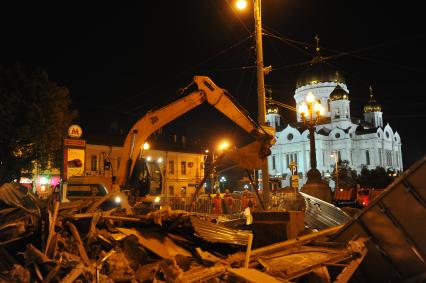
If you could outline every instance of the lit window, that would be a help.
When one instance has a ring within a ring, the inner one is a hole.
[[[174,161],[169,161],[168,163],[169,167],[168,165],[169,168],[168,173],[173,175],[174,173]]]
[[[96,171],[97,169],[97,157],[96,155],[92,155],[91,158],[91,171]]]
[[[181,173],[182,175],[186,175],[186,163],[187,162],[183,161],[181,163]]]

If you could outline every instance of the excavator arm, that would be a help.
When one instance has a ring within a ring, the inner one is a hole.
[[[217,109],[251,135],[257,140],[261,140],[264,145],[264,149],[260,154],[263,159],[268,155],[269,149],[273,142],[274,136],[270,131],[260,127],[247,115],[244,109],[236,104],[228,93],[223,89],[219,87],[209,78],[205,76],[195,76],[194,81],[197,86],[198,90],[192,92],[184,97],[161,108],[150,111],[135,123],[126,137],[122,154],[122,161],[127,160],[126,164],[121,164],[118,169],[117,182],[120,187],[125,187],[128,178],[131,174],[136,161],[140,153],[140,150],[147,139],[152,133],[206,101]]]

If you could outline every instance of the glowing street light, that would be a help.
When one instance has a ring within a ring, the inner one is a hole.
[[[315,127],[319,121],[320,117],[324,112],[324,108],[311,92],[309,92],[306,98],[306,102],[302,103],[299,107],[299,112],[302,118],[304,123],[308,126],[309,131],[310,147],[310,162],[311,168],[307,174],[308,178],[307,183],[317,183],[321,181],[321,174],[317,168],[316,152],[315,145]]]
[[[237,0],[235,4],[236,8],[240,10],[244,10],[247,6],[247,1],[245,0]]]
[[[221,142],[213,149],[212,154],[212,162],[213,166],[211,174],[211,188],[213,193],[213,189],[214,190],[217,178],[216,173],[216,168],[215,164],[217,159],[217,151],[219,151],[221,153],[226,150],[230,147],[230,143],[226,140],[224,140]],[[220,190],[220,186],[218,186],[218,190]],[[206,150],[205,152],[207,153],[208,151]]]
[[[228,141],[223,141],[219,144],[218,149],[218,150],[222,151],[227,149],[231,146],[230,145]]]
[[[150,147],[149,143],[145,142],[143,145],[143,150],[148,150]]]

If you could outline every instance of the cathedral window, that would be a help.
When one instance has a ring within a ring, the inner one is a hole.
[[[294,136],[292,135],[294,134],[289,133],[287,136],[287,140],[290,141],[292,140]]]
[[[336,139],[340,138],[340,133],[336,133],[335,136]]]
[[[370,165],[370,155],[368,150],[366,150],[365,154],[366,152],[366,165]]]
[[[276,159],[274,154],[272,157],[272,169],[276,169]]]
[[[340,113],[339,109],[336,109],[335,116],[336,120],[338,118],[340,118]]]
[[[389,132],[386,132],[386,138],[389,138],[390,134],[389,136]]]
[[[386,165],[388,166],[392,166],[392,151],[388,150],[386,150]]]

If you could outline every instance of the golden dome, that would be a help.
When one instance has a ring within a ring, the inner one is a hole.
[[[329,98],[331,101],[342,100],[349,100],[349,94],[342,88],[338,85],[337,85],[330,95]]]
[[[371,112],[381,112],[382,110],[381,105],[378,104],[375,99],[373,95],[373,91],[371,85],[369,89],[370,91],[370,97],[369,101],[364,107],[364,113]]]

